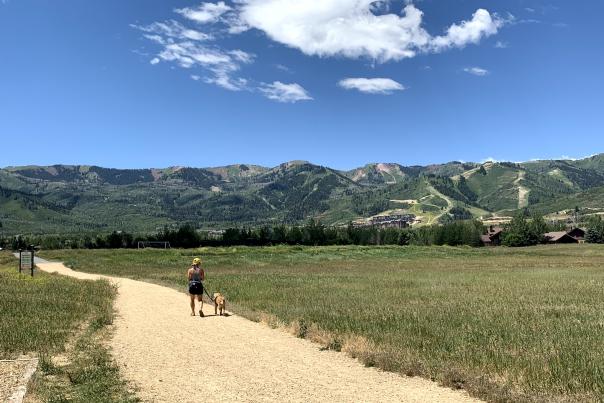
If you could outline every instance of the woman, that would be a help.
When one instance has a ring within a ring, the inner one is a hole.
[[[201,259],[197,258],[193,258],[192,266],[187,270],[187,277],[189,284],[190,305],[191,309],[191,316],[195,316],[195,298],[197,295],[197,300],[200,302],[199,315],[204,318],[203,310],[203,302],[202,298],[203,294],[203,283],[202,283],[205,279],[205,275],[204,271],[201,267]]]

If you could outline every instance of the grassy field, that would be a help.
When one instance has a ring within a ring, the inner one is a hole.
[[[39,400],[49,402],[72,401],[95,401],[112,402],[133,400],[126,384],[120,380],[119,372],[101,341],[106,325],[112,323],[113,313],[112,302],[116,291],[107,281],[80,281],[56,275],[50,275],[40,272],[34,278],[17,273],[17,260],[10,253],[0,252],[0,359],[13,359],[23,354],[40,358],[39,370],[33,382],[33,393]],[[56,364],[53,357],[63,356],[61,365]]]
[[[604,397],[604,246],[572,245],[511,249],[507,248],[479,249],[443,247],[321,247],[224,248],[192,250],[48,251],[43,256],[62,260],[78,270],[141,279],[185,290],[185,270],[194,256],[202,256],[208,274],[207,287],[225,293],[236,312],[254,319],[263,317],[272,323],[290,324],[298,335],[322,342],[328,348],[346,351],[366,364],[405,374],[425,376],[450,386],[467,388],[473,395],[497,401],[599,401]]]

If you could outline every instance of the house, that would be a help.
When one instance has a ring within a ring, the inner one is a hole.
[[[576,239],[579,243],[583,243],[585,240],[586,231],[580,228],[574,228],[566,233]]]
[[[481,236],[481,240],[484,246],[497,246],[501,245],[501,238],[503,231],[502,227],[490,225],[487,230],[487,234]]]
[[[488,236],[490,235],[481,235],[481,241],[484,246],[495,246],[493,243],[492,239]]]
[[[558,232],[549,232],[544,234],[544,237],[547,243],[554,244],[562,244],[579,243],[579,241],[570,235],[565,231],[560,231]]]

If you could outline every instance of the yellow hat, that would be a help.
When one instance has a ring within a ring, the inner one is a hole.
[[[193,261],[193,265],[197,265],[201,264],[201,259],[199,258],[194,258]]]

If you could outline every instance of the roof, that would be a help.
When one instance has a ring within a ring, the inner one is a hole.
[[[568,231],[568,234],[578,233],[577,232],[581,234],[585,235],[586,231],[585,229],[579,228],[573,228],[572,230]]]
[[[481,235],[481,241],[484,243],[491,243],[492,241],[492,240],[489,235]]]
[[[499,234],[503,232],[503,229],[501,227],[498,226],[494,227],[493,227],[492,231],[489,227],[488,232],[488,234],[492,236],[495,235]]]
[[[548,239],[548,241],[554,242],[558,241],[563,238],[569,236],[566,231],[559,231],[557,232],[549,232],[544,234],[544,237]]]

